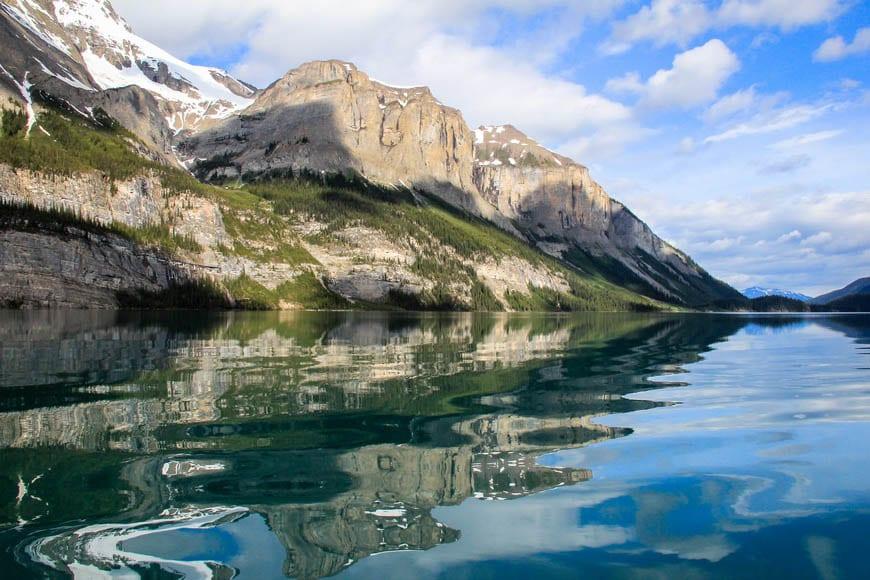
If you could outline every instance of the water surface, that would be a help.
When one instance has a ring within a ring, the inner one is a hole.
[[[366,578],[691,577],[858,578],[870,575],[870,316],[803,317],[711,315],[515,315],[331,313],[222,313],[0,312],[0,576],[13,578],[70,576],[264,578],[341,576]]]

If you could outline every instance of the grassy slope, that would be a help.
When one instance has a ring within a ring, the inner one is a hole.
[[[448,309],[499,310],[502,306],[465,262],[472,257],[499,259],[512,255],[561,273],[569,283],[570,293],[530,288],[527,293],[513,293],[506,298],[515,310],[652,310],[664,306],[613,284],[603,277],[582,275],[486,222],[461,213],[432,199],[422,205],[408,192],[388,190],[352,180],[317,182],[297,177],[254,182],[233,190],[201,183],[188,173],[141,157],[131,148],[136,139],[110,118],[100,113],[90,122],[53,104],[41,114],[29,137],[24,136],[25,117],[21,112],[4,111],[0,140],[0,163],[53,174],[70,175],[96,171],[115,181],[149,173],[158,177],[169,194],[188,192],[209,198],[220,204],[228,233],[236,240],[233,246],[220,250],[261,262],[279,262],[297,265],[316,264],[287,224],[303,214],[312,215],[328,225],[313,242],[329,243],[331,234],[349,225],[360,224],[383,231],[390,239],[414,240],[422,255],[413,266],[415,272],[435,282],[434,289],[420,297],[394,295],[394,306],[412,309]],[[273,308],[283,301],[311,308],[337,308],[353,306],[324,288],[314,276],[304,276],[271,291],[244,276],[225,285],[248,308]],[[112,224],[106,228],[142,243],[157,245],[173,253],[199,251],[194,241],[171,235],[169,224],[138,229]],[[456,296],[456,283],[466,288],[470,298]]]

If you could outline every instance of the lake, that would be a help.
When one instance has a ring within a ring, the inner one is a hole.
[[[870,315],[790,316],[608,314],[564,315],[354,313],[0,312],[0,577],[64,577],[314,578],[328,576],[390,578],[670,577],[867,578],[870,568]]]

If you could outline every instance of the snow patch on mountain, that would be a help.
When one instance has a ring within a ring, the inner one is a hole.
[[[48,44],[54,47],[68,56],[72,56],[72,51],[69,45],[61,38],[47,30],[40,23],[40,18],[37,13],[43,14],[43,17],[51,18],[51,15],[41,6],[33,0],[19,0],[18,5],[3,3],[0,7],[16,20],[16,21]]]
[[[11,0],[0,4],[0,8],[31,33],[31,42],[46,58],[33,58],[43,72],[77,89],[92,91],[137,86],[148,91],[165,104],[164,113],[168,124],[176,131],[193,128],[204,119],[223,119],[250,105],[256,93],[254,88],[235,79],[225,70],[189,64],[135,34],[125,20],[118,15],[107,0]],[[50,56],[46,44],[84,65],[92,79],[84,79],[65,70],[58,70],[58,60]],[[36,42],[37,37],[45,43]]]
[[[214,73],[226,77],[230,76],[226,71],[208,67],[191,65],[173,56],[159,47],[135,35],[127,23],[117,16],[106,3],[100,0],[55,0],[55,12],[58,22],[65,27],[77,28],[89,32],[124,61],[130,64],[126,67],[118,67],[89,48],[82,53],[92,74],[103,89],[117,88],[134,84],[156,93],[165,98],[184,102],[213,101],[224,100],[238,108],[249,105],[254,91],[248,89],[246,96],[237,94],[215,79]],[[139,62],[147,62],[156,68],[161,63],[165,64],[174,78],[191,85],[191,95],[148,79],[142,71]]]

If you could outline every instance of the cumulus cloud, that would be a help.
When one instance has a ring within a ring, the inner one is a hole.
[[[418,51],[413,65],[419,70],[425,70],[428,83],[445,102],[458,104],[468,119],[498,123],[512,123],[539,138],[559,141],[574,135],[579,131],[606,128],[610,131],[617,131],[631,121],[631,112],[626,106],[598,95],[588,93],[581,85],[561,79],[546,76],[530,65],[520,63],[493,48],[470,45],[455,37],[441,35],[428,39]]]
[[[643,83],[637,73],[632,73],[609,80],[605,88],[614,92],[633,92],[641,95],[641,103],[648,108],[688,108],[709,102],[717,96],[719,90],[729,77],[740,69],[740,62],[736,55],[719,39],[713,39],[704,44],[676,55],[670,69],[660,69]]]
[[[802,238],[802,233],[798,230],[793,230],[780,236],[776,241],[778,243],[783,243],[788,242],[793,240],[797,240]]]
[[[599,47],[604,54],[617,54],[627,51],[634,44],[642,40],[649,40],[659,46],[670,44],[684,46],[691,40],[708,29],[711,24],[711,15],[701,0],[654,0],[651,4],[643,7],[637,12],[623,21],[614,24],[611,38]]]
[[[659,46],[670,44],[684,46],[690,41],[711,30],[722,30],[731,26],[771,27],[786,31],[831,20],[843,12],[846,4],[843,0],[803,0],[799,2],[792,0],[725,0],[717,7],[710,7],[700,0],[652,0],[652,2],[624,19],[613,24],[611,36],[598,47],[605,54],[618,54],[626,51],[639,42],[647,41]],[[770,34],[753,41],[754,48],[760,46],[771,39]]]
[[[814,53],[813,57],[815,61],[829,62],[842,59],[849,56],[858,55],[870,52],[870,27],[864,27],[857,31],[851,43],[846,42],[842,36],[831,37],[824,41]]]

